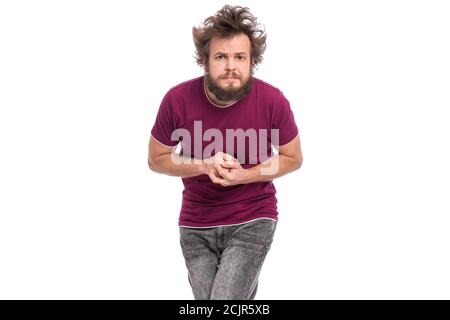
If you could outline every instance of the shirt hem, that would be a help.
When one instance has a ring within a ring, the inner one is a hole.
[[[179,224],[179,227],[182,228],[214,228],[228,226],[234,226],[243,224],[263,219],[268,219],[277,222],[277,219],[268,217],[261,217],[257,218],[251,219],[250,220],[238,223],[224,224],[208,226],[193,226],[183,225]]]

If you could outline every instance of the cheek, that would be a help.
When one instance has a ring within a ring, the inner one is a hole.
[[[209,73],[213,76],[221,75],[223,73],[224,67],[219,64],[220,63],[214,62],[216,63],[210,63],[209,68]]]
[[[241,74],[244,78],[248,77],[250,74],[251,67],[249,63],[242,63],[244,64],[240,65],[239,69]]]
[[[248,70],[250,70],[250,63],[249,63],[245,61],[242,62],[237,65],[239,70],[243,73],[247,73]]]

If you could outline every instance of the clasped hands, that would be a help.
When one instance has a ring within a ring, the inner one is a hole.
[[[222,152],[218,152],[213,156],[207,159],[203,160],[204,169],[204,173],[208,175],[213,183],[222,185],[224,187],[247,183],[249,176],[249,171],[243,168],[237,159],[230,155]]]

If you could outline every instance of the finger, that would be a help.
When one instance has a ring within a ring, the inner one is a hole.
[[[215,165],[215,169],[216,169],[218,173],[222,178],[230,180],[231,177],[229,169],[226,169],[224,168],[220,165]]]
[[[217,168],[218,167],[222,166],[220,165],[216,165],[218,166],[213,168],[214,172],[213,172],[216,177],[219,178],[223,179],[224,178],[220,173]]]
[[[215,184],[217,184],[225,187],[226,185],[227,187],[227,182],[225,180],[213,175],[210,176],[212,182]]]
[[[232,161],[230,160],[234,159],[231,155],[227,153],[223,153],[222,155],[224,160],[227,161]]]
[[[224,160],[223,155],[216,155],[218,156],[214,156],[213,159],[213,163],[216,164],[223,164],[224,162]]]
[[[227,162],[238,162],[238,160],[231,155],[226,153],[224,153],[224,160]]]
[[[224,185],[225,181],[225,180],[220,177],[217,173],[215,169],[211,169],[208,175],[213,183],[217,184]]]
[[[236,169],[241,168],[241,166],[239,162],[235,161],[233,162],[226,162],[222,164],[222,167],[230,169]]]

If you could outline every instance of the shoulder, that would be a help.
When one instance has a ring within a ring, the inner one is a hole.
[[[198,95],[199,89],[202,85],[202,77],[198,77],[193,79],[185,81],[174,86],[169,89],[165,94],[161,103],[169,109],[173,111],[180,112],[184,112],[184,111],[189,103],[189,101],[194,101]]]
[[[258,92],[258,94],[262,96],[271,100],[275,100],[280,99],[283,95],[281,90],[277,87],[267,82],[257,78],[253,78],[256,85]]]
[[[257,78],[253,78],[256,85],[257,90],[257,94],[265,101],[269,102],[270,103],[275,103],[286,100],[281,90],[277,87],[267,82]]]
[[[169,89],[168,93],[167,94],[175,96],[182,96],[188,94],[194,90],[202,85],[202,76],[191,79],[178,84]]]
[[[175,120],[177,124],[182,123],[183,119],[186,119],[189,112],[192,111],[192,108],[198,106],[199,97],[199,93],[202,87],[202,77],[198,77],[193,79],[185,81],[174,86],[167,91],[162,100],[160,108],[164,110],[164,112]]]
[[[280,91],[278,88],[271,84],[261,79],[254,77],[254,80],[257,85],[263,90],[271,92],[276,92]]]

